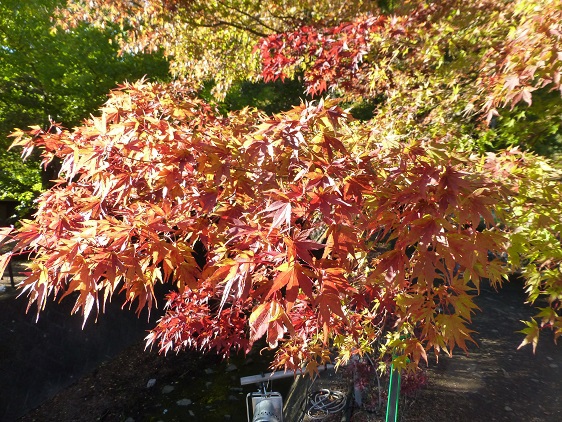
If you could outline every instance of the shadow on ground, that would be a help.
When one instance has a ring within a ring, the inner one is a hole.
[[[479,346],[470,346],[468,355],[458,351],[453,358],[443,357],[430,365],[428,386],[417,393],[416,397],[405,401],[402,422],[412,422],[454,421],[461,422],[495,421],[502,422],[562,422],[562,346],[554,344],[552,332],[547,331],[542,334],[535,355],[529,345],[517,350],[524,336],[518,331],[525,327],[522,322],[538,312],[524,303],[525,297],[521,280],[517,280],[506,284],[498,293],[489,288],[484,288],[477,302],[482,311],[474,315],[472,328],[478,332],[474,336]]]
[[[49,302],[36,323],[35,306],[26,315],[27,297],[16,298],[16,292],[9,286],[9,282],[5,277],[2,281],[3,291],[0,295],[0,420],[6,422],[14,421],[84,375],[92,371],[104,361],[115,356],[126,347],[142,339],[150,325],[145,314],[139,320],[133,312],[122,311],[117,300],[110,304],[105,314],[99,317],[97,323],[91,318],[82,330],[82,318],[78,315],[70,316],[74,301],[70,298],[65,298],[60,304]]]

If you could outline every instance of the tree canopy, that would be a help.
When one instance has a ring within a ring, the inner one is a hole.
[[[12,254],[34,252],[30,274],[22,286],[41,311],[49,296],[63,297],[77,291],[75,310],[87,317],[120,291],[126,303],[136,303],[138,311],[156,304],[155,285],[169,282],[176,288],[167,298],[167,311],[147,339],[164,351],[189,347],[228,355],[232,349],[247,350],[261,337],[278,350],[273,365],[295,370],[305,365],[309,371],[332,358],[345,363],[353,354],[376,353],[382,361],[413,369],[431,353],[448,353],[471,342],[470,318],[477,309],[474,300],[484,280],[498,287],[510,271],[520,271],[526,279],[527,298],[541,309],[523,330],[523,343],[536,346],[541,330],[553,330],[555,339],[562,335],[561,297],[560,186],[555,153],[560,136],[560,87],[562,4],[542,0],[495,1],[481,0],[430,2],[295,2],[195,1],[137,2],[70,1],[58,21],[66,30],[84,20],[99,25],[118,18],[125,35],[119,40],[124,51],[152,47],[162,42],[180,79],[172,84],[138,82],[114,91],[98,114],[71,131],[57,125],[14,132],[14,143],[28,154],[40,146],[45,164],[57,157],[63,163],[57,185],[40,196],[37,215],[15,231],[3,230],[3,237],[18,240],[16,250],[3,256],[4,265]],[[271,116],[250,107],[223,115],[197,96],[202,85],[212,79],[220,97],[234,80],[261,78],[270,82],[302,77],[308,94],[317,98]],[[356,122],[343,104],[361,98],[373,106],[372,119]],[[550,160],[532,151],[548,152]]]
[[[83,21],[102,27],[109,22],[117,22],[124,31],[117,37],[123,51],[134,52],[146,50],[164,49],[165,53],[171,57],[171,70],[177,75],[187,78],[189,84],[195,88],[209,78],[215,81],[214,91],[219,97],[223,97],[234,80],[258,75],[259,59],[253,52],[260,38],[294,29],[305,23],[334,23],[341,19],[350,18],[360,12],[369,10],[371,2],[338,0],[329,2],[308,0],[256,1],[241,0],[195,1],[175,0],[138,2],[102,0],[88,1],[70,0],[67,7],[61,8],[58,23],[63,30],[73,27]]]

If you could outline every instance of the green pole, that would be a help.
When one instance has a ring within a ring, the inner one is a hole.
[[[398,406],[400,390],[400,386],[401,378],[400,371],[395,369],[392,363],[390,371],[390,376],[388,394],[387,408],[386,415],[386,422],[398,422]]]

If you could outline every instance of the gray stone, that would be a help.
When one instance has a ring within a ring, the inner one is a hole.
[[[189,399],[184,398],[184,399],[179,400],[175,403],[180,406],[188,406],[192,404],[192,401]]]
[[[509,412],[513,411],[514,410],[510,407],[509,406],[505,406],[504,409]]]
[[[156,383],[156,379],[149,379],[149,381],[147,383],[147,388],[149,388],[153,387]]]
[[[237,370],[237,366],[233,364],[229,364],[225,369],[226,372],[232,372]]]
[[[167,394],[171,392],[175,389],[175,387],[170,385],[165,385],[162,390],[162,394]]]
[[[206,368],[204,372],[205,372],[205,374],[209,375],[214,373],[214,371],[212,369],[208,368]]]

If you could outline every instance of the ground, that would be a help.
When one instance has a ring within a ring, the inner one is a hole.
[[[500,295],[489,288],[484,288],[478,302],[482,311],[475,316],[473,328],[479,332],[475,337],[479,345],[471,348],[468,354],[457,353],[451,358],[442,355],[437,363],[433,358],[426,370],[427,385],[407,396],[402,396],[400,404],[400,421],[405,422],[458,421],[504,421],[557,422],[562,421],[562,346],[555,346],[550,333],[544,333],[535,355],[529,346],[517,350],[523,334],[516,332],[524,326],[520,323],[534,313],[533,309],[525,305],[521,282],[516,281],[504,287]],[[245,421],[244,391],[239,386],[238,379],[242,374],[240,366],[225,377],[225,363],[212,356],[202,357],[193,353],[188,353],[163,357],[154,352],[145,352],[143,341],[137,341],[115,357],[106,361],[95,370],[67,387],[21,418],[21,422],[135,421],[214,420]],[[382,408],[354,408],[349,420],[356,422],[384,422],[384,402]],[[222,398],[215,393],[214,404],[210,401],[199,406],[205,397],[211,395],[212,383],[223,388]],[[172,410],[182,397],[193,403],[190,407],[182,408],[183,416]],[[162,393],[163,386],[173,386],[179,395],[169,397]],[[209,378],[213,372],[223,372],[223,381]],[[156,379],[156,385],[148,389],[147,381]],[[246,368],[246,372],[255,370],[251,363]],[[198,391],[207,393],[198,396]],[[225,416],[227,405],[229,414]]]
[[[169,356],[165,359],[155,353],[145,352],[144,345],[139,343],[125,350],[115,358],[103,364],[96,370],[61,392],[27,415],[20,419],[22,422],[35,421],[40,422],[89,421],[123,421],[130,417],[141,422],[145,408],[153,403],[163,385],[189,374],[197,373],[204,359],[194,355],[186,356]],[[149,379],[158,379],[160,389],[146,387]]]
[[[477,302],[482,311],[475,315],[473,328],[478,332],[474,335],[478,345],[470,347],[468,354],[458,352],[451,358],[442,355],[437,363],[433,358],[427,370],[427,385],[401,400],[401,422],[472,422],[487,421],[524,422],[562,422],[562,345],[555,346],[551,332],[544,332],[534,355],[530,346],[517,349],[523,338],[519,331],[523,328],[522,321],[537,312],[524,303],[523,285],[519,279],[508,284],[498,293],[489,288],[484,288]],[[358,422],[384,421],[384,417],[357,409],[351,421]]]

